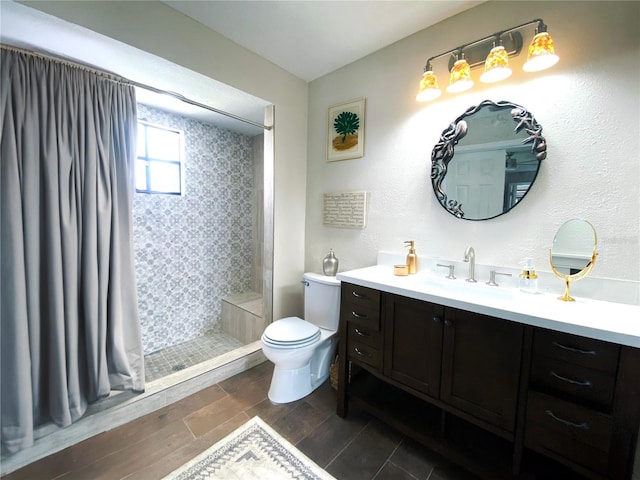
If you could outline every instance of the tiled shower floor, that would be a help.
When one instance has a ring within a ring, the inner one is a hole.
[[[223,332],[214,332],[205,336],[174,346],[161,350],[145,356],[145,381],[150,382],[197,364],[207,361],[244,345],[243,343],[231,336]]]

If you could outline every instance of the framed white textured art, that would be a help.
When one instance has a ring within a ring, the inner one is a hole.
[[[368,192],[360,191],[353,191],[351,192],[345,192],[325,193],[323,196],[323,225],[331,227],[345,228],[364,229],[366,225],[366,217],[368,197]]]
[[[330,162],[358,158],[363,157],[364,153],[365,129],[365,99],[362,98],[331,106],[328,110],[327,159]]]

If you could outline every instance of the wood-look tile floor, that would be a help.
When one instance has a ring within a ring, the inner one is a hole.
[[[215,443],[254,416],[259,416],[309,457],[339,480],[471,480],[475,477],[449,464],[443,459],[365,413],[351,407],[349,417],[342,419],[336,415],[336,395],[328,381],[308,397],[286,405],[274,405],[266,398],[274,365],[267,362],[203,390],[183,400],[117,428],[107,431],[9,474],[2,480],[108,480],[127,479],[155,480],[163,477]]]

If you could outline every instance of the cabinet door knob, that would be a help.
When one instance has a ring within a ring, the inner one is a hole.
[[[360,314],[354,311],[352,311],[352,316],[356,318],[368,318],[366,314]]]
[[[432,319],[433,322],[438,324],[442,322],[441,318],[437,316],[433,316]]]
[[[575,423],[557,416],[551,411],[546,409],[545,413],[552,418],[558,422],[570,427],[578,428],[579,429],[588,430],[590,425],[586,422],[579,423]]]
[[[367,296],[362,294],[357,293],[356,291],[352,291],[352,295],[357,298],[361,298],[363,299],[367,298]]]
[[[447,319],[444,320],[444,324],[446,327],[450,327],[452,324],[451,320]]]

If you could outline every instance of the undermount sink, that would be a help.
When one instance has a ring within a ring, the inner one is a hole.
[[[487,299],[508,300],[513,299],[516,293],[516,289],[497,286],[489,286],[484,283],[470,283],[463,280],[445,280],[429,278],[425,278],[421,283],[425,291],[429,293],[432,289],[434,294],[440,294],[444,293],[448,296],[454,296],[462,300],[470,297],[482,299]]]
[[[385,284],[389,282],[395,286],[441,297],[449,297],[460,301],[469,300],[481,303],[485,301],[506,301],[513,300],[519,293],[519,289],[503,286],[491,286],[481,281],[471,283],[462,278],[448,279],[421,272],[415,275],[401,276],[394,276],[392,267],[386,266],[377,266],[367,272],[367,279]]]

